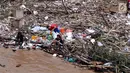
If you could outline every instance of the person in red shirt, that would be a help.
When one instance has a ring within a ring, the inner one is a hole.
[[[49,26],[48,24],[47,28],[51,31],[57,32],[60,33],[60,29],[59,31],[58,26],[57,24],[52,24]]]
[[[52,24],[49,26],[48,24],[47,28],[51,31],[55,29],[56,28],[58,28],[58,25],[56,24]]]

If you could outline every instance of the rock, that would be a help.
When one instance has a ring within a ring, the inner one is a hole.
[[[16,52],[16,50],[14,49],[11,50],[14,52]]]
[[[5,67],[5,65],[0,64],[1,67]]]
[[[16,67],[20,67],[21,65],[22,64],[17,64]]]

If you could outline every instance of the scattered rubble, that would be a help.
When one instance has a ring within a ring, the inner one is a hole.
[[[1,5],[0,6],[1,9],[0,14],[1,23],[0,28],[1,32],[0,33],[0,40],[6,44],[13,44],[15,36],[11,36],[16,34],[17,28],[15,28],[10,24],[17,24],[17,23],[11,23],[12,18],[14,21],[18,20],[18,25],[21,24],[20,20],[24,19],[25,21],[21,23],[24,23],[20,29],[20,30],[24,30],[25,34],[28,34],[30,39],[22,45],[22,48],[29,49],[39,49],[43,50],[44,49],[45,51],[53,53],[54,58],[55,57],[59,54],[54,54],[53,52],[58,48],[56,47],[51,45],[51,44],[53,40],[52,39],[56,37],[57,33],[56,35],[53,31],[52,36],[47,34],[51,34],[47,30],[45,26],[49,24],[56,23],[60,25],[58,26],[65,28],[66,32],[64,32],[63,39],[65,40],[65,44],[62,47],[62,54],[65,59],[66,60],[70,62],[75,62],[79,63],[79,65],[83,63],[84,62],[87,67],[96,68],[106,69],[114,71],[114,72],[118,70],[120,72],[130,68],[129,61],[129,47],[130,47],[127,43],[130,38],[130,34],[129,33],[130,31],[129,26],[130,28],[129,18],[129,14],[127,15],[122,13],[118,13],[114,12],[110,9],[106,10],[108,5],[110,8],[109,4],[113,5],[117,5],[117,4],[116,0],[109,0],[105,1],[101,0],[70,0],[72,1],[64,0],[44,1],[38,2],[38,0],[30,0],[26,1],[18,0],[20,1],[16,1],[6,2]],[[19,9],[23,10],[23,15],[24,16],[19,19],[13,16],[15,15],[10,15],[13,11],[14,10],[19,10]],[[93,61],[99,61],[103,63],[101,64],[96,64],[90,63]],[[14,47],[16,48],[12,50],[15,52],[18,47]],[[11,39],[12,40],[11,43],[9,43]],[[7,41],[2,41],[5,39]],[[7,49],[7,45],[5,46]]]

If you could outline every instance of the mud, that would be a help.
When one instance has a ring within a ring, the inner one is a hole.
[[[17,53],[12,52],[12,50],[10,49],[5,49],[1,48],[0,51],[0,63],[1,65],[5,65],[5,67],[0,66],[0,73],[95,73],[95,72],[88,70],[81,70],[81,69],[77,67],[75,69],[75,66],[70,64],[71,63],[65,62],[65,61],[58,58],[39,50],[33,51],[34,50],[28,51],[20,50],[15,52]]]

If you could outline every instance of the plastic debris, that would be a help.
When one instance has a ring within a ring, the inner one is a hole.
[[[78,9],[79,8],[72,8],[72,10],[76,12]]]
[[[130,14],[128,12],[127,16],[129,20],[130,18]]]
[[[90,39],[92,37],[90,36],[86,36],[87,39]]]
[[[112,63],[110,62],[106,63],[105,62],[104,66],[112,66]]]
[[[20,8],[22,9],[26,9],[26,6],[25,5],[21,5]]]
[[[60,58],[63,58],[63,55],[59,55]]]
[[[72,36],[73,38],[72,32],[73,31],[69,29],[67,30],[66,31],[66,40],[71,41],[72,41]]]
[[[95,44],[93,43],[95,43],[95,39],[91,39],[91,43]]]
[[[97,43],[99,47],[102,47],[104,45],[102,43],[98,41]]]
[[[45,27],[36,26],[30,30],[34,31],[32,32],[37,32],[41,30],[44,31],[45,30],[49,30]]]
[[[123,51],[128,52],[130,52],[129,48],[130,47],[126,46],[125,47],[123,50]]]
[[[38,15],[38,11],[33,11],[34,16],[35,15]]]
[[[45,20],[49,20],[47,19],[50,17],[46,16],[44,18]]]
[[[124,24],[129,25],[130,25],[130,21],[127,21],[128,22]]]
[[[76,58],[68,57],[66,57],[65,60],[69,62],[75,62],[76,60]]]
[[[85,29],[90,33],[94,33],[95,31],[91,29]]]
[[[53,54],[53,57],[56,57],[57,55],[58,54]]]
[[[37,8],[38,7],[40,6],[38,5],[32,5]]]

